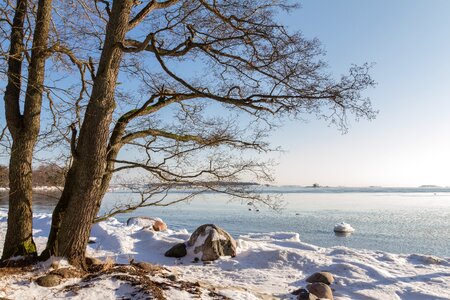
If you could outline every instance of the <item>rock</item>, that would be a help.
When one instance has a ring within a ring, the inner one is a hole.
[[[409,259],[422,264],[438,264],[442,263],[442,260],[440,258],[432,256],[423,255],[415,254],[411,254],[410,256],[409,254]]]
[[[164,255],[167,257],[172,257],[179,258],[183,257],[187,255],[187,252],[185,243],[179,243],[174,246],[166,252],[165,253]]]
[[[160,270],[161,268],[150,263],[144,262],[139,262],[137,263],[133,263],[133,265],[140,269],[141,269],[147,272],[152,272]]]
[[[196,229],[189,239],[187,243],[187,247],[192,247],[194,254],[198,254],[202,261],[212,261],[217,259],[222,256],[227,256],[236,257],[236,243],[229,233],[217,226],[212,224],[205,224]]]
[[[132,217],[127,220],[127,225],[129,226],[134,225],[139,226],[145,229],[148,229],[156,231],[162,231],[167,229],[167,225],[159,218],[155,218],[143,216],[139,217]]]
[[[50,266],[52,268],[55,270],[59,268],[59,261],[53,261]]]
[[[177,276],[173,274],[166,276],[166,278],[172,281],[177,281]]]
[[[301,289],[296,290],[293,292],[292,293],[293,295],[297,295],[297,299],[300,300],[316,300],[318,299],[315,295],[308,292],[309,291],[303,288],[299,288]]]
[[[307,285],[307,288],[310,293],[313,294],[319,298],[323,298],[331,300],[334,300],[331,288],[327,285],[323,283],[319,282],[315,282],[317,283],[312,283]]]
[[[336,224],[334,227],[334,232],[343,233],[352,233],[356,230],[349,224],[344,222],[343,222]]]
[[[97,258],[87,257],[86,257],[86,265],[89,266],[98,265],[102,265],[103,263],[104,262]]]
[[[50,274],[59,276],[63,278],[76,278],[81,277],[81,273],[78,270],[70,268],[61,268],[48,273]]]
[[[60,284],[62,280],[62,277],[57,275],[51,274],[47,274],[49,275],[42,276],[36,279],[36,283],[41,286],[46,287],[51,287],[56,286]]]
[[[328,285],[332,284],[334,282],[334,278],[332,274],[328,272],[318,272],[313,274],[306,279],[306,282],[311,283],[320,282],[324,283]]]
[[[162,221],[158,220],[157,219],[153,225],[153,230],[158,231],[162,231],[167,230],[167,225]]]

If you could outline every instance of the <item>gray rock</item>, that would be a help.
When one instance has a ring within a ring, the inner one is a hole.
[[[193,247],[194,254],[199,254],[201,261],[212,261],[217,259],[222,256],[227,256],[236,257],[236,243],[229,233],[217,226],[213,224],[205,224],[196,229],[189,239],[187,243],[187,247]]]
[[[167,257],[172,257],[179,258],[183,257],[187,255],[187,252],[185,243],[179,243],[174,246],[166,252],[165,253],[164,255]]]
[[[307,285],[307,288],[310,293],[313,294],[319,298],[323,299],[321,298],[332,300],[334,299],[333,296],[331,288],[326,284],[319,282],[315,282],[317,283],[312,283]]]
[[[306,279],[306,282],[311,283],[320,282],[324,283],[328,285],[332,284],[334,282],[334,278],[332,274],[328,272],[317,272],[313,274]]]
[[[177,281],[177,276],[173,274],[166,276],[166,278],[172,281]]]
[[[56,286],[60,284],[62,280],[62,277],[57,275],[51,274],[37,278],[36,281],[36,283],[41,286],[46,287],[51,287]]]

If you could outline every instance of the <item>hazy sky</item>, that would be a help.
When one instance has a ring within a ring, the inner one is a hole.
[[[277,182],[281,184],[309,184],[359,186],[374,185],[397,186],[415,186],[425,184],[450,185],[450,1],[442,0],[367,1],[363,0],[304,0],[301,9],[294,12],[285,20],[291,29],[300,29],[308,37],[319,37],[327,51],[327,59],[333,72],[339,74],[345,72],[347,66],[352,63],[376,62],[372,75],[379,85],[365,94],[372,99],[374,107],[380,111],[377,119],[371,122],[366,121],[352,122],[348,133],[343,135],[323,122],[313,120],[307,123],[290,123],[273,136],[273,142],[283,147],[288,152],[280,157],[280,164],[277,170]]]

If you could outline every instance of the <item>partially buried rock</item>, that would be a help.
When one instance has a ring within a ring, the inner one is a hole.
[[[160,267],[147,262],[136,262],[138,263],[133,263],[134,266],[144,271],[149,272],[153,272],[161,270],[161,268]]]
[[[176,281],[177,280],[177,276],[173,274],[166,276],[166,278],[172,281]]]
[[[185,243],[180,243],[178,244],[177,244],[167,251],[165,254],[166,257],[172,257],[179,258],[183,257],[187,255],[187,252]]]
[[[159,218],[155,218],[143,216],[139,217],[132,217],[127,220],[127,224],[128,226],[135,225],[139,226],[145,229],[148,229],[156,231],[160,231],[167,230],[167,225]]]
[[[158,231],[162,231],[167,230],[167,225],[161,220],[156,220],[154,224],[153,225],[153,230]]]
[[[326,284],[329,285],[333,283],[334,282],[334,278],[332,274],[328,272],[318,272],[313,274],[306,279],[306,282],[311,283],[321,282]]]
[[[333,296],[331,288],[327,285],[323,283],[319,282],[315,282],[317,283],[312,283],[307,285],[307,288],[310,293],[313,294],[319,298],[322,299],[322,298],[332,300],[334,299]]]
[[[317,300],[318,298],[313,294],[308,292],[308,290],[302,288],[293,292],[292,294],[297,295],[297,299],[300,300]]]
[[[61,268],[60,269],[52,270],[54,271],[50,272],[50,275],[55,275],[59,276],[63,278],[76,278],[81,277],[81,273],[78,270],[70,268]]]
[[[187,242],[187,246],[193,248],[194,254],[199,254],[201,261],[212,261],[217,259],[222,256],[227,256],[236,257],[236,243],[229,233],[217,226],[213,224],[205,224],[196,229]]]
[[[86,265],[89,266],[93,266],[102,265],[103,263],[103,261],[99,260],[101,259],[90,257],[86,257],[85,262],[86,260]]]
[[[48,274],[50,275],[47,275],[37,278],[36,283],[41,286],[46,287],[51,287],[56,286],[60,284],[62,280],[62,277],[57,275],[52,274]]]

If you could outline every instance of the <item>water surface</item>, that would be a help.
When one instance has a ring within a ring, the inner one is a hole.
[[[214,223],[224,228],[236,237],[242,234],[253,232],[259,233],[281,231],[298,232],[302,241],[325,247],[338,245],[399,253],[418,253],[450,257],[450,190],[446,189],[309,189],[293,188],[266,188],[265,193],[282,193],[284,208],[278,212],[261,206],[258,211],[244,201],[229,202],[223,194],[205,194],[190,202],[177,204],[167,207],[152,207],[142,208],[134,212],[117,216],[118,220],[125,221],[131,216],[141,215],[161,217],[171,228],[178,229],[185,228],[192,231],[200,225],[207,223]],[[136,201],[140,195],[123,192],[107,193],[102,206],[102,213],[118,202]],[[56,203],[56,200],[41,194],[35,196],[34,210],[38,212],[50,212]],[[345,237],[339,237],[334,234],[333,229],[334,224],[343,221],[350,223],[356,230],[355,234]],[[0,208],[6,208],[6,198],[0,201]],[[173,194],[168,197],[176,197],[180,194]]]

